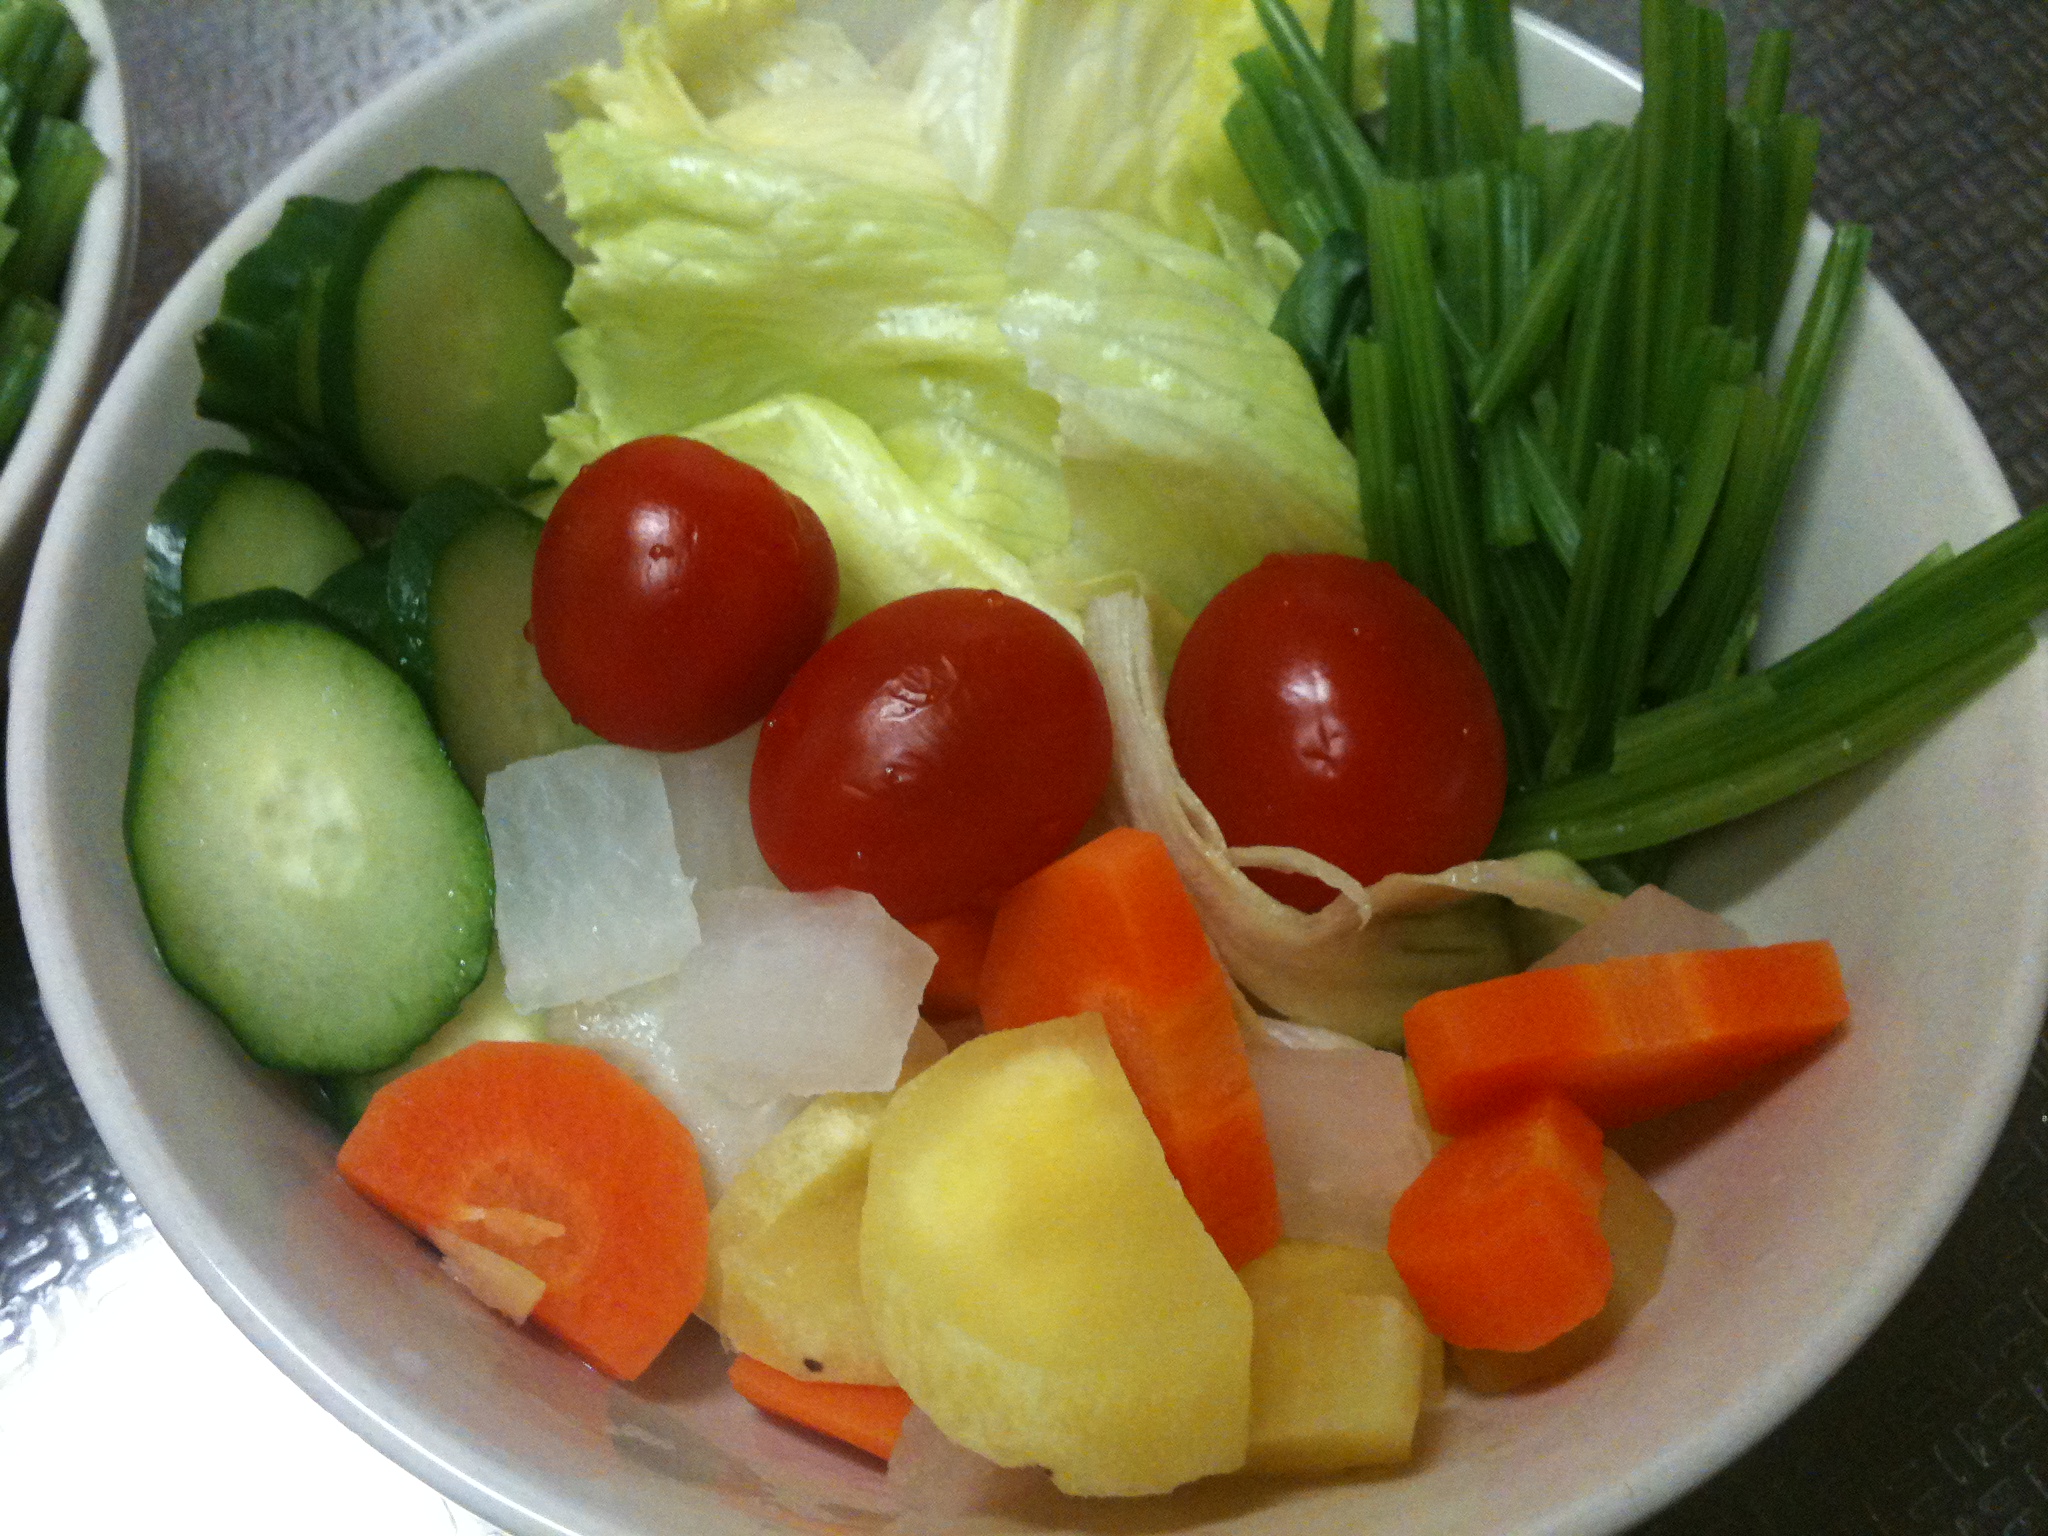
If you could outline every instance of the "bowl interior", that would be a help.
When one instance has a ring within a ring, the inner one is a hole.
[[[440,1490],[513,1531],[585,1533],[884,1528],[894,1513],[876,1465],[765,1421],[723,1390],[723,1356],[699,1323],[640,1384],[612,1386],[535,1335],[504,1328],[438,1276],[429,1251],[348,1193],[333,1174],[334,1138],[282,1083],[252,1066],[159,969],[125,865],[120,821],[133,687],[149,642],[139,591],[140,535],[156,493],[194,448],[231,439],[194,418],[193,332],[214,313],[224,272],[296,192],[359,197],[423,161],[492,167],[538,209],[553,180],[540,137],[556,120],[542,86],[568,66],[612,51],[612,0],[562,0],[526,10],[356,116],[291,169],[224,232],[165,303],[110,387],[64,484],[36,571],[14,664],[8,792],[18,885],[45,1006],[98,1127],[170,1243],[242,1328],[317,1399]],[[1407,1475],[1290,1485],[1226,1479],[1170,1499],[1041,1510],[1017,1527],[1168,1529],[1214,1522],[1234,1531],[1564,1532],[1618,1529],[1704,1477],[1784,1415],[1876,1324],[1938,1240],[2001,1125],[2040,1021],[2048,918],[2048,666],[2037,658],[1911,750],[1703,842],[1674,883],[1768,938],[1829,937],[1840,949],[1857,1013],[1846,1036],[1763,1086],[1661,1125],[1629,1146],[1679,1216],[1667,1288],[1611,1356],[1559,1387],[1515,1399],[1455,1399],[1434,1417],[1420,1465]],[[1862,306],[1777,554],[1764,646],[1780,650],[1834,623],[1940,539],[1972,543],[2015,514],[1989,451],[1931,356],[1889,299],[1873,291]],[[1561,125],[1633,110],[1630,77],[1551,28],[1522,21],[1531,111]],[[868,24],[883,27],[892,7],[862,5]]]
[[[95,64],[80,109],[80,118],[109,162],[83,216],[61,299],[63,318],[35,401],[0,472],[0,627],[9,632],[50,500],[113,351],[129,285],[137,217],[137,179],[130,145],[123,83],[113,36],[99,0],[66,0]]]

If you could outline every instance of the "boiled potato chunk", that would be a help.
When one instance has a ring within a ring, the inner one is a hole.
[[[706,1292],[698,1310],[733,1348],[798,1378],[882,1386],[894,1383],[871,1328],[861,1290],[859,1237],[871,1139],[888,1096],[877,1093],[826,1094],[807,1107],[760,1150],[727,1190],[711,1213]]]
[[[1244,1463],[1250,1403],[1251,1303],[1172,1176],[1096,1015],[995,1032],[969,1041],[896,1092],[875,1131],[861,1233],[861,1279],[883,1356],[897,1379],[947,1438],[1004,1466],[1044,1465],[1064,1492],[1086,1495],[1155,1494]]]
[[[1421,1408],[1430,1392],[1431,1370],[1441,1380],[1441,1344],[1428,1333],[1385,1253],[1334,1245],[1282,1242],[1239,1272],[1253,1307],[1252,1411],[1246,1468],[1263,1473],[1311,1474],[1408,1461]]]
[[[1597,1314],[1536,1351],[1514,1352],[1454,1349],[1451,1353],[1459,1374],[1468,1386],[1481,1393],[1499,1393],[1534,1386],[1563,1377],[1599,1356],[1660,1288],[1674,1225],[1672,1210],[1625,1160],[1609,1147],[1604,1154],[1605,1184],[1599,1221],[1613,1257],[1613,1281],[1607,1302]]]

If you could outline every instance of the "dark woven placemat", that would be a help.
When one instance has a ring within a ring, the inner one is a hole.
[[[1732,54],[1744,61],[1759,27],[1789,26],[1796,37],[1789,105],[1824,124],[1817,208],[1827,218],[1856,220],[1874,226],[1872,265],[1959,384],[2025,509],[2048,503],[2048,0],[1726,0]],[[1634,64],[1639,63],[1636,0],[1523,0],[1529,7]]]
[[[1759,25],[1791,24],[1800,39],[1794,103],[1824,120],[1820,209],[1876,226],[1875,268],[1931,342],[1980,420],[2024,507],[2048,498],[2048,0],[1729,0],[1731,34],[1742,53]],[[1790,1536],[2028,1536],[2048,1530],[2048,1057],[2038,1054],[2017,1108],[1978,1187],[1933,1263],[1869,1344],[1789,1423],[1701,1490],[1641,1528],[1649,1536],[1744,1533]],[[10,892],[0,895],[0,1385],[32,1359],[38,1341],[108,1253],[148,1236],[148,1224],[89,1124],[37,1006]],[[1636,0],[1535,0],[1533,8],[1633,61]],[[144,302],[152,301],[211,229],[157,228],[155,249],[171,266],[141,273]]]

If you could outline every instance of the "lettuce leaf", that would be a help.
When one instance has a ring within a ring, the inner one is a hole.
[[[821,398],[786,394],[693,430],[690,435],[760,470],[812,508],[824,523],[838,558],[841,587],[835,629],[886,602],[939,586],[1000,590],[1049,610],[1078,634],[1081,620],[1035,579],[1027,566],[977,530],[954,520],[905,471],[876,434],[855,415]]]
[[[872,67],[835,24],[797,16],[796,0],[661,0],[659,15],[666,60],[686,92],[704,113],[717,116],[760,98],[827,86],[862,83],[873,79]]]
[[[1266,218],[1222,132],[1222,118],[1239,91],[1231,60],[1265,41],[1253,8],[1239,0],[990,0],[972,6],[957,1],[941,9],[922,39],[924,54],[911,91],[911,109],[933,150],[971,201],[1011,227],[1036,208],[1065,207],[1117,211],[1146,219],[1181,240],[1214,250],[1218,243],[1212,209],[1259,228]],[[1360,16],[1359,47],[1369,62],[1357,78],[1378,79],[1379,30],[1369,11]],[[1313,34],[1319,36],[1327,15],[1327,0],[1296,5]]]
[[[680,433],[779,394],[802,393],[829,400],[861,417],[953,519],[971,524],[1019,558],[1063,547],[1070,527],[1053,439],[1058,408],[1032,387],[995,319],[1007,292],[1008,235],[944,186],[903,117],[876,110],[886,87],[845,81],[756,98],[722,119],[706,120],[660,54],[653,34],[628,28],[620,67],[582,72],[567,94],[594,112],[551,140],[569,215],[594,259],[578,267],[566,300],[576,324],[562,348],[579,385],[577,405],[551,425],[555,443],[541,471],[561,483],[597,453],[647,433]]]
[[[579,387],[575,406],[550,421],[551,448],[539,471],[559,485],[610,447],[655,432],[707,437],[788,482],[806,478],[842,512],[827,516],[847,570],[842,618],[921,586],[975,584],[1027,596],[1075,628],[1086,601],[1107,590],[1138,592],[1154,607],[1165,648],[1222,584],[1275,549],[1360,550],[1354,473],[1294,352],[1267,329],[1295,256],[1285,243],[1213,204],[1201,208],[1207,250],[1117,211],[1037,210],[1013,232],[965,198],[920,134],[910,93],[861,61],[848,62],[845,39],[761,0],[667,0],[668,33],[627,24],[620,63],[582,69],[562,87],[581,119],[551,140],[568,212],[591,259],[578,266],[566,301],[576,324],[561,346]],[[950,11],[925,36],[924,70],[940,54]],[[891,68],[917,71],[915,43]]]
[[[1019,290],[1001,310],[1001,329],[1028,361],[1031,381],[1060,403],[1059,442],[1074,519],[1073,539],[1052,564],[1077,579],[1125,569],[1140,571],[1182,616],[1192,617],[1221,586],[1271,552],[1301,550],[1363,553],[1353,459],[1330,429],[1298,354],[1270,331],[1274,291],[1235,266],[1121,214],[1048,209],[1029,216],[1019,231],[1009,270]]]

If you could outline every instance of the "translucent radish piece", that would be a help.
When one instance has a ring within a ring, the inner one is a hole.
[[[738,1104],[678,1065],[671,1039],[680,999],[671,976],[591,1002],[551,1010],[546,1021],[551,1039],[596,1049],[662,1099],[690,1131],[697,1148],[708,1199],[714,1203],[755,1154],[803,1108],[808,1098],[790,1093],[747,1104]]]
[[[905,1529],[913,1531],[952,1530],[954,1522],[973,1516],[997,1513],[1027,1501],[1060,1500],[1043,1468],[1006,1468],[948,1439],[922,1410],[914,1408],[905,1419],[888,1465],[887,1482]]]
[[[781,885],[763,860],[753,835],[749,803],[751,771],[760,729],[757,725],[728,740],[698,751],[660,755],[681,865],[686,876],[694,880],[696,896],[744,887],[779,889]]]
[[[811,1101],[803,1095],[779,1095],[751,1103],[736,1102],[708,1084],[685,1076],[658,1093],[691,1132],[698,1151],[708,1202],[714,1204],[755,1155]]]
[[[522,1013],[596,999],[672,973],[699,941],[698,921],[679,859],[662,771],[655,756],[612,745],[595,745],[517,762],[488,777],[484,808],[497,885],[496,922],[509,1000]]]
[[[1594,963],[1614,958],[1695,950],[1713,950],[1749,946],[1753,941],[1739,927],[1716,915],[1701,910],[1655,886],[1645,885],[1587,924],[1529,968],[1536,969],[1572,964]]]
[[[703,942],[675,977],[678,998],[669,1041],[680,1071],[745,1105],[784,1095],[844,1091],[888,1091],[896,1083],[937,956],[865,893],[837,890],[809,893],[747,889],[710,894],[701,905]]]
[[[936,956],[864,893],[841,891],[806,894],[750,889],[707,895],[702,906],[702,942],[675,974],[603,998],[549,1011],[550,1037],[598,1049],[664,1100],[693,1134],[713,1202],[756,1152],[818,1092],[888,1091],[906,1069],[932,1060],[932,1040],[920,1044],[918,1006]]]
[[[1384,1249],[1391,1206],[1430,1158],[1430,1145],[1413,1111],[1403,1058],[1322,1029],[1261,1021],[1262,1028],[1248,1039],[1248,1055],[1274,1161],[1284,1231],[1287,1239]]]

